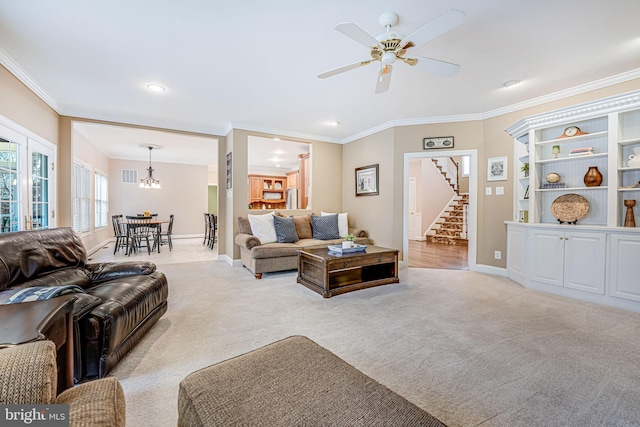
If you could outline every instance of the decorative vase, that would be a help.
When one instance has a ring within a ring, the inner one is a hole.
[[[343,241],[342,244],[342,248],[345,249],[354,247],[354,242],[352,241]]]
[[[636,202],[636,200],[624,200],[624,204],[627,208],[626,213],[624,225],[626,227],[635,227],[635,219],[633,211],[633,207],[635,206]]]
[[[600,186],[602,182],[602,175],[598,170],[597,166],[590,166],[587,172],[584,177],[584,182],[587,187],[591,187]]]
[[[632,154],[628,157],[628,161],[627,163],[628,167],[640,167],[640,147],[634,147],[633,150],[634,154]]]

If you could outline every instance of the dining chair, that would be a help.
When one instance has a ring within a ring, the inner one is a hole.
[[[204,239],[202,244],[208,244],[210,238],[211,230],[211,222],[209,217],[210,213],[204,213],[204,224],[205,226]]]
[[[214,245],[217,241],[217,215],[213,214],[210,215],[211,225],[211,236],[209,248],[212,249]]]
[[[127,230],[129,244],[128,253],[129,256],[134,251],[146,246],[149,254],[151,253],[153,237],[155,234],[155,228],[150,224],[151,216],[127,216],[126,218],[128,223]]]
[[[122,248],[124,248],[126,252],[128,246],[127,239],[127,229],[126,225],[122,223],[123,215],[112,215],[112,223],[114,235],[116,239],[114,250],[114,255]]]
[[[167,228],[165,232],[160,231],[157,235],[156,239],[154,241],[154,249],[156,245],[160,246],[168,244],[170,251],[172,251],[172,231],[174,220],[174,214],[170,214],[169,221]]]

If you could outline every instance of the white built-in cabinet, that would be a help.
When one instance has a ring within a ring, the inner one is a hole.
[[[610,295],[620,298],[640,302],[640,235],[632,235],[616,234],[611,236],[610,248],[609,265],[610,269],[609,284]]]
[[[601,255],[605,252],[606,244],[606,234],[598,232],[567,231],[545,228],[533,229],[531,231],[532,266],[530,279],[546,284],[600,294],[604,294],[605,278],[605,258]]]
[[[506,130],[514,139],[514,208],[513,221],[507,221],[507,270],[509,278],[526,287],[640,312],[640,161],[630,161],[630,155],[640,152],[640,90],[597,101],[522,119]],[[552,205],[557,198],[567,194],[577,194],[588,201],[588,212],[574,224],[560,223],[552,214]],[[583,180],[588,168],[596,166],[603,177],[600,186],[587,187]],[[625,227],[625,200],[636,200],[634,215],[636,227]],[[559,174],[561,185],[550,189],[546,179],[549,173]],[[562,134],[568,126],[576,126],[584,133],[571,137]],[[571,156],[571,150],[592,148],[590,156]],[[526,162],[529,166],[528,176],[521,169]]]

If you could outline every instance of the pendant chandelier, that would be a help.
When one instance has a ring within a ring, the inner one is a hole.
[[[147,189],[151,188],[152,189],[161,189],[160,181],[153,177],[153,169],[151,165],[151,152],[155,146],[149,146],[146,147],[149,149],[149,161],[148,174],[145,178],[140,180],[139,187]]]

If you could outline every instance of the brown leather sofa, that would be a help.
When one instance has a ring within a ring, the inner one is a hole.
[[[68,286],[73,284],[79,298],[74,302],[75,381],[106,376],[127,353],[146,333],[167,310],[168,286],[164,273],[156,271],[155,264],[145,261],[98,263],[88,263],[86,250],[79,236],[69,227],[45,230],[27,231],[0,234],[0,303],[6,302],[6,294],[11,294],[11,290],[32,287]]]

